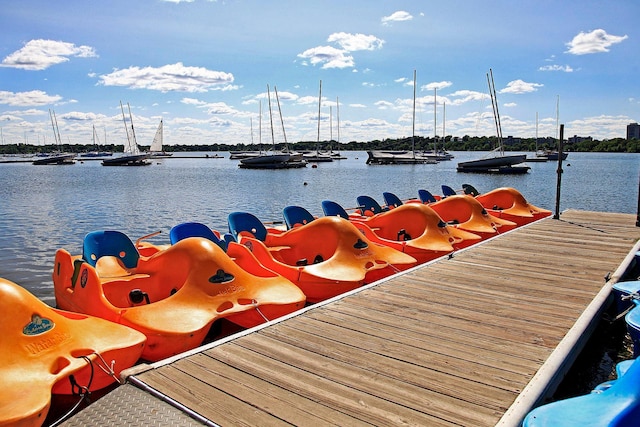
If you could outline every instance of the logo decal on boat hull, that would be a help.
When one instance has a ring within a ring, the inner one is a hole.
[[[31,320],[23,329],[23,334],[30,336],[39,335],[44,333],[52,329],[56,325],[50,319],[44,318],[37,314],[33,314]]]

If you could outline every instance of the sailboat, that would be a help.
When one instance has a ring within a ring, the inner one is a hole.
[[[413,124],[411,140],[412,148],[410,151],[373,150],[367,150],[368,158],[365,164],[427,164],[425,163],[434,164],[438,162],[420,152],[415,152],[415,117],[416,95],[416,72],[414,69],[413,82],[413,115],[412,120]]]
[[[557,149],[552,149],[538,150],[536,146],[536,158],[542,161],[554,160],[557,161],[559,157],[559,153]],[[556,128],[559,129],[559,95],[557,99],[556,112]],[[563,160],[567,158],[568,154],[569,153],[563,152],[562,157]],[[537,132],[537,114],[536,116],[536,130]],[[536,131],[536,143],[537,145],[537,135]],[[557,135],[559,130],[556,130]]]
[[[320,134],[321,112],[322,86],[322,82],[320,79],[320,86],[318,108],[318,127],[316,149],[310,153],[306,153],[302,156],[306,161],[315,163],[320,162],[329,162],[334,161],[329,152],[322,152],[319,150],[320,144]]]
[[[49,154],[37,159],[32,162],[33,165],[69,165],[75,163],[75,153],[63,153],[59,151],[54,153]],[[60,149],[62,145],[59,130],[57,123],[57,119],[54,112],[51,110],[49,110],[50,117],[57,147]]]
[[[100,143],[95,126],[93,124],[93,129],[92,142],[94,147],[94,151],[87,152],[80,155],[81,158],[107,157],[112,156],[113,153],[108,151],[101,151],[99,148],[99,143]],[[105,132],[105,140],[106,138],[106,130]]]
[[[150,146],[149,152],[152,158],[162,158],[169,157],[173,155],[173,153],[168,153],[163,150],[163,119],[161,119],[155,135],[153,140]]]
[[[498,147],[492,152],[493,156],[470,161],[457,163],[457,172],[473,172],[486,173],[509,174],[518,174],[527,173],[531,167],[522,164],[526,159],[526,154],[505,156],[504,151],[501,126],[497,98],[493,78],[492,69],[487,75],[487,78],[493,111],[494,121],[496,127],[498,143]]]
[[[277,88],[274,87],[285,141],[285,151],[275,151],[275,140],[273,124],[273,118],[269,86],[267,84],[267,90],[272,139],[272,150],[261,155],[244,158],[240,160],[239,167],[250,169],[285,169],[306,167],[307,162],[302,158],[302,154],[296,153],[291,153],[288,148],[283,120],[278,96],[277,92]]]
[[[123,107],[121,101],[120,103],[124,125],[127,138],[127,144],[122,155],[101,161],[103,166],[144,166],[152,164],[149,160],[150,154],[148,153],[141,153],[138,146],[133,125],[133,121],[129,104],[128,107],[131,125],[131,133],[129,132],[129,128],[127,125]]]

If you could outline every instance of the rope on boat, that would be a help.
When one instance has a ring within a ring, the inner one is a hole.
[[[269,320],[261,311],[258,305],[258,304],[257,300],[253,299],[252,300],[252,304],[255,309],[261,316],[265,321],[265,322],[269,322]]]
[[[87,386],[80,386],[76,381],[74,376],[72,375],[69,376],[69,380],[71,385],[72,394],[75,395],[76,394],[75,390],[78,389],[78,395],[80,398],[76,404],[65,414],[64,414],[57,420],[50,425],[50,427],[56,427],[73,415],[77,411],[79,407],[82,403],[84,401],[90,402],[90,389],[94,374],[94,369],[92,361],[88,357],[83,355],[82,358],[89,364],[91,373],[89,379]]]
[[[97,366],[106,374],[110,376],[120,385],[124,383],[116,376],[114,368],[116,361],[112,360],[110,365],[107,364],[107,363],[100,353],[96,352],[95,352],[91,354],[95,354],[100,360],[104,365],[103,367],[100,363],[96,363]]]
[[[633,304],[610,321],[610,323],[612,323],[624,317],[631,311],[635,308],[637,307],[635,303],[631,303]],[[640,300],[640,293],[636,292],[633,292],[632,294],[620,296],[622,301],[631,300]]]

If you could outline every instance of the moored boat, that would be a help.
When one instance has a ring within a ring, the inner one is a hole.
[[[100,163],[104,166],[143,166],[152,165],[149,159],[150,155],[149,153],[141,153],[136,139],[133,125],[133,121],[129,104],[128,103],[130,122],[131,122],[130,129],[126,122],[122,103],[120,103],[125,130],[127,138],[127,144],[122,155],[118,155],[104,160]]]
[[[510,187],[502,187],[483,194],[479,194],[474,198],[483,205],[490,214],[499,218],[503,218],[521,225],[549,216],[553,213],[549,210],[537,207],[529,203],[521,193],[515,189]]]
[[[3,314],[0,338],[0,377],[3,386],[0,392],[0,425],[40,426],[44,421],[51,406],[51,394],[69,394],[81,392],[85,395],[114,383],[121,371],[134,365],[142,353],[145,341],[144,335],[130,328],[101,319],[81,314],[68,312],[50,307],[23,288],[5,279],[0,279],[0,310]]]
[[[454,227],[462,229],[478,235],[483,238],[493,237],[499,233],[511,230],[516,227],[516,223],[508,220],[496,217],[487,212],[480,202],[471,197],[464,195],[453,195],[430,204],[429,205],[443,220]]]
[[[424,263],[453,252],[481,240],[479,236],[449,226],[439,217],[437,213],[426,205],[415,203],[410,203],[370,216],[357,217],[353,216],[348,216],[346,212],[334,202],[323,200],[322,204],[325,215],[337,215],[343,217],[347,215],[362,233],[373,242],[387,246],[408,254],[415,258],[420,263]]]
[[[301,226],[285,231],[273,229],[268,230],[260,220],[252,214],[244,212],[233,212],[228,216],[229,230],[236,238],[239,243],[249,248],[257,260],[265,267],[289,279],[303,290],[309,302],[318,302],[357,288],[366,283],[370,283],[412,266],[416,265],[416,258],[393,249],[375,244],[368,239],[349,221],[335,217],[321,217]],[[229,245],[228,252],[240,265],[254,260],[247,260],[242,253],[237,253],[234,245]]]
[[[304,294],[291,282],[280,276],[258,277],[242,269],[215,243],[205,238],[193,237],[182,240],[147,257],[142,255],[127,236],[117,231],[96,231],[88,234],[84,240],[82,256],[73,256],[64,249],[57,250],[53,278],[56,301],[60,308],[93,315],[129,326],[145,334],[148,339],[142,358],[149,361],[156,361],[185,351],[200,345],[216,320],[226,318],[243,327],[252,327],[301,308],[305,302]]]

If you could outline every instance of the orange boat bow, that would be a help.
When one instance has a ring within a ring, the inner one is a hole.
[[[519,192],[513,188],[507,187],[501,187],[493,190],[487,193],[476,196],[476,198],[492,215],[510,220],[517,223],[519,225],[523,225],[551,215],[552,211],[537,207],[527,202],[524,196]]]
[[[145,339],[144,335],[130,328],[101,319],[51,308],[26,290],[14,283],[0,278],[0,312],[4,313],[0,337],[0,376],[2,383],[0,394],[0,425],[42,425],[50,406],[51,394],[69,394],[73,391],[69,378],[71,374],[79,386],[90,386],[89,391],[101,389],[114,382],[115,378],[93,364],[113,363],[114,375],[118,376],[121,370],[131,367],[138,361],[143,350]]]
[[[147,345],[142,355],[145,360],[156,361],[191,349],[201,344],[214,321],[224,317],[244,327],[252,327],[301,308],[305,305],[305,295],[293,283],[281,276],[264,277],[251,274],[240,267],[216,244],[205,238],[192,237],[180,241],[146,259],[141,257],[135,269],[125,269],[119,260],[109,257],[99,258],[95,269],[85,262],[80,265],[78,273],[74,275],[74,261],[67,251],[60,249],[56,255],[55,290],[58,305],[71,310],[91,314],[133,327],[147,335]]]
[[[493,236],[500,232],[504,232],[515,228],[517,223],[496,217],[488,213],[481,203],[472,197],[464,195],[453,195],[428,205],[439,214],[442,219],[453,226],[473,233],[485,238]]]

